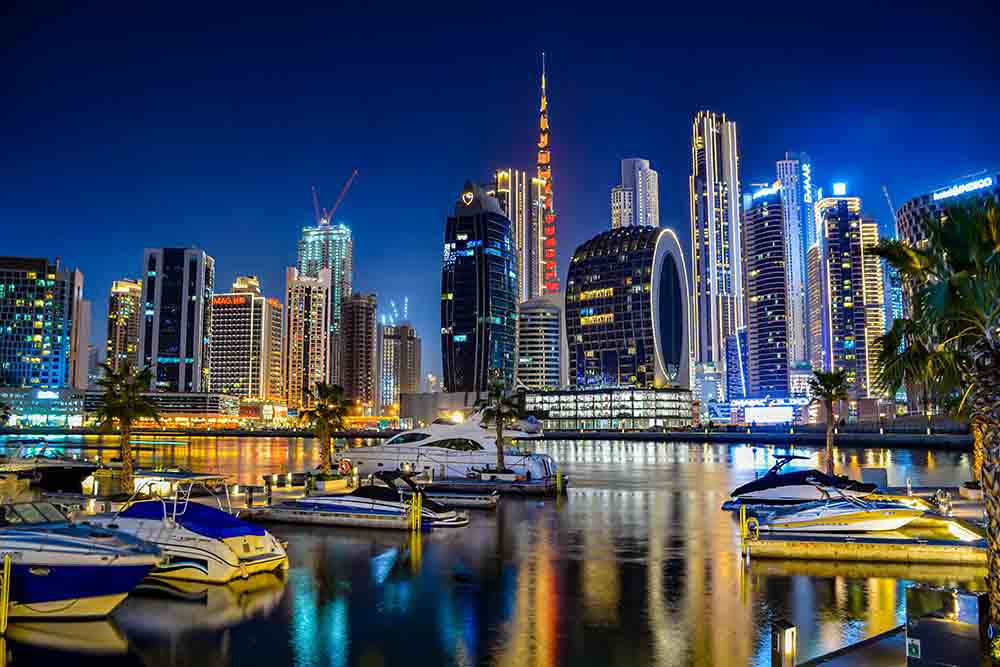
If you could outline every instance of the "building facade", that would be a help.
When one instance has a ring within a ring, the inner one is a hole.
[[[544,241],[542,237],[545,200],[544,181],[536,177],[528,178],[526,172],[508,168],[495,171],[492,191],[487,193],[496,198],[503,214],[511,221],[517,267],[517,288],[518,302],[540,297],[544,289]]]
[[[786,263],[789,242],[786,236],[787,227],[783,207],[782,187],[780,181],[771,186],[762,188],[753,193],[750,204],[745,213],[745,249],[747,317],[746,326],[748,398],[785,398],[789,392],[789,356],[788,345],[791,323],[788,316],[790,308],[790,292],[794,289],[789,283]]]
[[[447,218],[445,228],[441,299],[441,322],[443,379],[446,392],[486,391],[490,369],[501,369],[509,386],[513,384],[515,371],[516,303],[517,268],[510,221],[505,217],[496,199],[471,182],[466,184],[452,215]]]
[[[202,392],[208,388],[210,380],[211,346],[211,303],[214,287],[214,260],[202,250],[195,248],[158,248],[144,250],[143,316],[139,339],[139,362],[152,370],[151,390],[174,392]]]
[[[379,399],[382,409],[382,414],[387,414],[390,408],[399,408],[400,394],[412,394],[420,392],[421,370],[421,341],[412,325],[405,323],[400,324],[382,324],[379,328]]]
[[[650,168],[649,161],[641,158],[630,158],[621,161],[621,184],[612,188],[611,199],[611,229],[634,225],[659,227],[659,200],[658,173]]]
[[[736,124],[723,115],[703,110],[695,116],[692,135],[692,168],[689,184],[692,251],[692,319],[694,331],[692,346],[695,364],[710,365],[725,374],[725,339],[743,325],[745,309],[743,282],[740,179],[739,174],[739,155]]]
[[[259,281],[255,276],[239,276],[230,292],[213,296],[213,368],[211,389],[215,392],[257,400],[280,400],[283,396],[281,377],[282,357],[283,306],[275,299],[265,298],[261,293]]]
[[[115,372],[120,371],[127,361],[134,367],[138,366],[138,346],[140,326],[142,319],[142,281],[125,279],[113,281],[108,303],[106,353],[106,362]]]
[[[369,413],[379,406],[377,374],[378,370],[377,351],[377,302],[375,294],[364,294],[356,293],[344,301],[342,308],[342,326],[341,335],[342,355],[342,382],[345,398],[359,403]]]
[[[897,239],[913,246],[921,246],[927,241],[923,223],[927,219],[943,219],[949,206],[959,205],[977,201],[990,200],[1000,204],[1000,173],[989,175],[981,173],[955,182],[932,192],[910,199],[900,206],[896,213]]]
[[[551,297],[555,294],[520,303],[518,317],[518,347],[517,386],[532,390],[555,389],[561,388],[565,382],[563,371],[563,328],[562,307]]]
[[[692,420],[692,395],[689,389],[676,387],[639,389],[622,387],[614,388],[609,387],[552,391],[530,391],[525,393],[525,411],[539,415],[545,430],[642,430],[657,427],[667,429],[677,429],[689,426]]]
[[[295,267],[289,267],[286,271],[285,317],[283,363],[284,394],[289,406],[293,408],[306,407],[312,405],[312,395],[317,384],[328,381],[329,373],[330,335],[330,292],[332,288],[330,269],[321,269],[317,277],[302,276]]]
[[[566,286],[565,321],[568,350],[569,384],[577,386],[616,386],[657,387],[669,385],[690,387],[690,328],[686,266],[678,239],[671,229],[631,226],[603,233],[577,248],[570,265]]]
[[[810,158],[804,153],[786,153],[785,159],[777,161],[777,177],[780,184],[781,203],[784,217],[785,265],[788,299],[787,309],[788,331],[787,352],[790,366],[808,362],[807,278],[807,250],[815,241],[815,224],[813,204],[812,168]]]
[[[727,358],[726,371],[726,395],[730,401],[738,399],[744,399],[749,397],[747,339],[747,327],[737,329],[737,332],[727,337],[726,344],[726,354]]]
[[[546,79],[543,53],[543,64],[541,80],[541,96],[539,118],[539,136],[537,156],[537,175],[542,190],[543,214],[541,230],[542,248],[542,294],[560,292],[560,284],[556,253],[556,215],[554,206],[552,168],[550,148],[548,103],[546,89]]]
[[[78,368],[87,362],[85,333],[81,331],[83,275],[79,270],[64,270],[57,259],[54,263],[42,258],[0,257],[0,387],[24,387],[51,390],[76,386]]]
[[[341,383],[340,364],[341,341],[340,336],[342,303],[352,295],[352,282],[354,265],[352,232],[350,228],[343,224],[333,224],[325,218],[320,218],[316,226],[304,228],[298,248],[298,271],[300,276],[318,278],[321,270],[329,269],[332,289],[329,294],[330,302],[328,306],[329,326],[328,376],[326,382]]]

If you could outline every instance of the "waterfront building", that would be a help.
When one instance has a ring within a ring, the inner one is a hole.
[[[256,276],[239,276],[236,280],[230,293],[216,294],[212,301],[213,306],[212,391],[249,399],[264,400],[279,400],[283,397],[282,372],[282,353],[283,307],[277,299],[265,298],[261,293],[259,281]]]
[[[526,172],[508,168],[495,171],[492,190],[487,193],[496,198],[503,213],[511,221],[517,268],[517,288],[518,302],[536,298],[543,293],[545,264],[542,232],[544,223],[544,210],[545,202],[544,181],[536,177],[528,178]]]
[[[420,392],[421,366],[421,340],[416,334],[414,327],[408,323],[396,324],[380,324],[379,331],[379,399],[382,414],[388,414],[389,407],[398,407],[401,393],[411,394]]]
[[[787,353],[790,366],[806,362],[809,358],[808,344],[807,275],[807,251],[816,241],[816,233],[813,203],[812,168],[810,158],[804,153],[786,153],[785,159],[777,161],[777,176],[779,183],[784,224],[786,281],[788,286],[787,309],[788,330]]]
[[[142,289],[142,281],[138,280],[123,279],[113,281],[108,302],[106,350],[106,363],[116,372],[120,370],[126,362],[130,362],[134,368],[138,366],[137,352],[141,319]]]
[[[342,383],[345,399],[358,402],[368,414],[379,405],[377,377],[378,368],[377,353],[377,300],[374,294],[356,293],[343,302],[341,335]]]
[[[821,370],[826,368],[827,359],[824,341],[825,322],[824,315],[824,306],[826,299],[822,289],[824,285],[823,273],[822,246],[818,241],[809,248],[807,255],[807,316],[808,326],[807,333],[808,339],[809,365],[814,369]]]
[[[747,327],[742,327],[726,338],[726,395],[730,400],[747,398],[749,393],[747,371],[748,373],[747,342]],[[710,396],[709,399],[718,397]]]
[[[202,250],[195,248],[147,248],[144,253],[143,307],[143,319],[140,328],[138,357],[140,366],[149,366],[152,371],[151,390],[173,392],[201,392],[209,387],[211,350],[211,303],[214,286],[214,259]]]
[[[782,397],[778,398],[764,397],[762,398],[736,399],[730,402],[730,423],[751,425],[792,424],[805,422],[808,416],[808,408],[809,400],[804,397]]]
[[[552,169],[550,147],[548,106],[546,90],[546,77],[543,52],[543,63],[541,81],[541,97],[539,117],[539,136],[537,158],[537,177],[541,182],[543,205],[543,212],[541,232],[543,255],[542,259],[543,269],[541,294],[559,292],[560,286],[556,254],[556,215],[554,207]]]
[[[329,314],[328,359],[328,374],[326,381],[333,383],[341,383],[341,365],[339,357],[342,346],[340,338],[342,303],[352,295],[352,281],[354,264],[352,231],[345,224],[331,224],[331,220],[320,217],[315,227],[305,227],[298,248],[298,271],[300,276],[317,278],[322,269],[330,270],[331,289],[329,293],[330,302],[327,309]]]
[[[813,376],[813,372],[811,366],[807,363],[792,367],[789,371],[789,395],[791,398],[804,397],[811,397],[809,385],[809,381]]]
[[[564,367],[565,363],[561,294],[548,294],[543,297],[521,303],[518,316],[518,347],[517,386],[534,390],[561,388],[566,382]]]
[[[78,367],[86,365],[86,340],[81,321],[84,316],[83,274],[77,269],[70,271],[63,268],[58,259],[54,263],[42,258],[0,257],[0,387],[26,387],[49,390],[73,386],[79,379]],[[82,387],[86,387],[86,375],[84,371]]]
[[[443,379],[445,392],[486,391],[490,369],[501,369],[509,386],[513,384],[516,366],[515,349],[516,325],[516,263],[510,222],[504,215],[496,199],[468,181],[445,225],[441,297],[441,336]]]
[[[330,269],[320,269],[318,277],[302,276],[295,267],[287,267],[286,275],[285,317],[283,363],[284,394],[289,406],[295,408],[311,406],[311,398],[316,384],[329,381],[328,367],[330,350],[330,291],[332,287]]]
[[[691,343],[695,364],[710,365],[716,370],[725,373],[725,338],[744,325],[744,303],[739,162],[736,124],[724,115],[702,110],[694,119],[692,137],[692,169],[689,182],[691,235],[692,243],[692,320],[694,333]]]
[[[727,395],[726,386],[729,371],[727,363],[725,374],[711,363],[695,365],[693,373],[694,396],[703,410],[710,404],[724,401]],[[746,366],[744,365],[742,371],[744,385],[745,379]],[[745,328],[741,328],[735,335],[741,330],[745,332]]]
[[[89,386],[91,366],[90,367],[91,356],[90,352],[92,335],[92,302],[87,299],[81,299],[77,311],[76,323],[74,325],[73,343],[74,350],[71,356],[71,367],[72,377],[71,386],[80,389],[85,389]]]
[[[649,161],[641,158],[630,158],[621,161],[621,184],[612,188],[611,199],[611,229],[634,225],[659,227],[659,200],[658,173],[650,168]]]
[[[926,235],[922,222],[926,218],[944,219],[947,207],[985,200],[992,200],[1000,205],[1000,173],[980,172],[982,173],[961,179],[926,194],[921,195],[907,201],[901,205],[896,213],[897,238],[910,245],[921,246],[926,243]]]
[[[540,415],[544,430],[642,430],[657,427],[667,429],[678,429],[690,426],[692,419],[692,395],[690,389],[677,387],[651,388],[607,387],[603,388],[584,388],[549,391],[529,391],[524,394],[525,410],[530,413]]]
[[[0,402],[9,406],[11,415],[6,426],[21,427],[46,427],[73,428],[82,426],[84,417],[84,390],[70,387],[44,388],[39,387],[0,387]]]
[[[849,391],[853,399],[877,396],[874,380],[880,345],[879,337],[883,334],[885,325],[883,285],[880,259],[870,251],[878,242],[878,226],[873,220],[862,215],[860,198],[846,195],[846,187],[842,184],[834,184],[835,196],[823,198],[816,202],[815,213],[820,229],[820,241],[817,245],[819,283],[817,308],[822,324],[823,369],[842,369],[846,371]]]
[[[787,397],[789,392],[789,362],[788,343],[792,323],[789,318],[791,287],[787,270],[788,242],[780,181],[755,191],[745,212],[745,250],[747,321],[746,329],[748,394],[744,398]]]
[[[187,428],[236,427],[240,422],[240,399],[234,396],[217,393],[195,392],[152,392],[143,394],[155,406],[160,415],[159,427]],[[103,390],[88,390],[82,396],[83,411],[86,419],[94,419],[98,410],[104,405],[105,394]],[[154,421],[146,419],[147,425],[152,426]]]
[[[631,226],[602,233],[578,247],[571,262],[566,285],[565,321],[568,350],[569,384],[577,386],[616,386],[659,387],[669,385],[690,387],[690,329],[687,272],[682,249],[675,233],[667,228]]]

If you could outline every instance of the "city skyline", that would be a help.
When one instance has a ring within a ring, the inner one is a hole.
[[[992,47],[975,32],[917,48],[902,37],[909,29],[947,33],[940,23],[976,21],[915,8],[907,12],[864,10],[866,30],[893,29],[865,54],[809,52],[786,78],[780,130],[750,94],[755,82],[740,68],[724,75],[728,89],[686,72],[693,57],[721,58],[745,48],[747,67],[776,57],[777,51],[752,45],[736,25],[754,17],[732,15],[719,27],[729,40],[718,56],[686,55],[687,37],[670,47],[643,47],[640,52],[665,73],[650,77],[650,65],[624,73],[612,48],[588,55],[575,40],[598,31],[600,17],[582,16],[572,22],[573,37],[541,32],[483,81],[461,77],[469,63],[446,65],[431,45],[405,66],[394,49],[352,73],[356,60],[347,56],[354,37],[338,45],[321,42],[331,52],[285,84],[274,76],[313,58],[319,45],[285,43],[273,64],[231,54],[192,78],[211,45],[198,37],[169,66],[157,63],[144,69],[141,95],[122,85],[132,80],[130,66],[109,64],[171,52],[174,40],[151,39],[122,45],[109,37],[136,16],[81,16],[51,25],[45,39],[29,30],[12,43],[21,68],[10,77],[19,102],[4,130],[10,151],[2,172],[10,188],[0,218],[14,222],[5,253],[21,256],[58,257],[84,271],[95,322],[102,318],[113,279],[138,278],[142,248],[197,245],[218,261],[218,284],[227,285],[239,274],[256,273],[272,293],[284,285],[284,267],[295,264],[295,243],[312,220],[308,186],[316,182],[327,201],[354,166],[361,172],[338,215],[355,233],[358,291],[391,294],[411,292],[412,320],[425,339],[426,371],[440,375],[437,336],[440,221],[453,200],[454,182],[485,182],[497,165],[532,165],[537,141],[539,53],[546,50],[558,221],[557,261],[563,281],[572,250],[608,225],[608,191],[617,182],[620,160],[639,153],[660,170],[661,225],[676,229],[688,251],[686,196],[691,118],[700,107],[724,112],[740,125],[742,183],[773,180],[774,162],[790,150],[809,149],[819,181],[846,180],[881,224],[890,216],[879,189],[884,182],[897,203],[994,164],[1000,141],[975,129],[989,124],[989,105],[962,103],[991,76],[981,52]],[[390,102],[396,83],[409,79],[495,97],[494,107],[459,111],[402,82],[399,89],[411,97],[408,114]],[[858,92],[853,101],[816,94],[816,82],[836,72],[849,73]],[[109,45],[82,56],[59,36],[70,27],[108,38]],[[269,28],[264,21],[251,20],[244,26],[214,32],[223,43],[236,44]],[[925,101],[921,91],[936,83],[958,88],[958,98],[945,107]],[[266,97],[243,83],[236,66],[264,73],[273,89]],[[45,206],[55,160],[61,168],[59,207]],[[328,119],[303,107],[329,108],[318,100],[340,94],[338,114]],[[40,25],[27,9],[11,16],[10,29]],[[193,106],[180,109],[170,93],[182,79]],[[631,122],[623,123],[600,99],[613,93]],[[444,23],[449,31],[479,20],[474,13]],[[72,81],[79,66],[95,72],[86,84]],[[803,29],[820,25],[819,15],[799,17]],[[53,231],[42,246],[35,230],[44,225]],[[72,117],[54,95],[74,99]],[[158,16],[159,25],[184,31],[167,16]],[[399,37],[402,21],[381,33]],[[495,56],[482,54],[479,64],[489,68]],[[80,239],[80,228],[89,229],[95,240]],[[398,49],[414,47],[405,36]],[[398,196],[384,197],[388,185]]]

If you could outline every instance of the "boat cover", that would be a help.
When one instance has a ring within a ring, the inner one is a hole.
[[[239,519],[219,509],[196,502],[178,503],[178,511],[177,522],[185,528],[195,533],[216,539],[223,539],[247,535],[262,536],[266,534],[265,529]],[[127,518],[163,520],[165,507],[169,515],[173,515],[174,501],[161,502],[156,500],[133,503],[118,515]]]

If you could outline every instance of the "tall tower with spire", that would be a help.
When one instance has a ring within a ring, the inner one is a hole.
[[[549,145],[549,128],[547,102],[545,68],[545,55],[543,51],[542,59],[541,92],[538,151],[537,160],[537,175],[539,180],[543,182],[543,214],[542,237],[544,272],[543,293],[559,292],[560,287],[556,262],[556,215],[554,210],[551,159]]]

